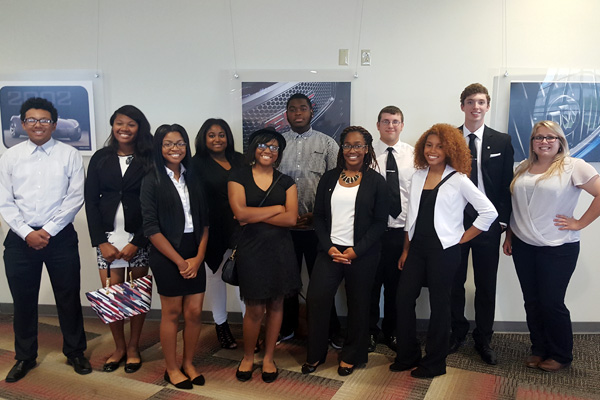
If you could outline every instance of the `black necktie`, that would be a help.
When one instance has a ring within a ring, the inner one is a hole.
[[[386,180],[389,191],[391,201],[390,206],[390,210],[389,215],[396,219],[402,210],[401,205],[399,182],[399,177],[397,165],[393,154],[393,150],[392,146],[387,148],[388,153],[386,165]]]
[[[476,137],[477,136],[473,133],[472,133],[468,135],[470,140],[469,143],[469,148],[471,153],[472,159],[472,168],[470,178],[475,185],[476,186],[478,186],[478,177],[477,154],[477,149],[475,141]]]

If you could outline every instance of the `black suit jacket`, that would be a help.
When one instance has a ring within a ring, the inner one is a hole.
[[[183,206],[177,190],[168,177],[168,185],[160,185],[156,171],[152,171],[143,178],[140,197],[143,219],[143,226],[144,234],[149,237],[157,233],[162,233],[174,248],[178,248],[183,237],[185,226],[185,216]],[[204,227],[208,226],[208,211],[199,182],[189,178],[187,171],[184,175],[190,198],[190,205],[196,243],[200,243],[203,233]],[[163,199],[168,199],[168,205]]]
[[[364,174],[358,190],[355,205],[354,228],[354,244],[353,249],[358,257],[372,251],[380,252],[381,245],[380,238],[387,226],[389,210],[389,198],[387,186],[384,178],[370,167]],[[318,185],[313,213],[315,230],[322,250],[327,251],[333,246],[330,236],[331,232],[331,197],[341,172],[341,168],[336,168],[325,173],[320,180]]]
[[[514,153],[510,136],[485,126],[482,139],[481,154],[481,166],[483,182],[486,195],[494,205],[499,214],[498,221],[508,225],[512,207],[511,202],[510,184],[513,177]],[[458,128],[462,131],[463,125]]]
[[[107,242],[106,232],[114,231],[114,221],[119,203],[123,203],[123,208],[125,220],[125,231],[135,234],[131,243],[139,247],[147,245],[147,238],[143,235],[141,209],[139,201],[141,182],[145,174],[143,165],[138,158],[134,158],[123,176],[116,151],[108,146],[97,151],[92,157],[88,167],[84,193],[87,222],[92,245],[96,247],[103,243]]]

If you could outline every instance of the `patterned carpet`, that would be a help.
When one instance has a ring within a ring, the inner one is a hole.
[[[88,340],[87,354],[95,371],[85,377],[75,374],[60,351],[62,340],[56,317],[40,318],[39,335],[40,348],[37,367],[18,383],[0,382],[0,398],[5,399],[124,399],[130,400],[205,399],[281,399],[291,400],[324,399],[490,399],[561,400],[600,399],[600,335],[587,334],[575,336],[575,361],[571,367],[555,374],[526,368],[522,361],[528,353],[528,336],[520,334],[496,334],[493,343],[501,362],[496,366],[490,366],[481,362],[470,341],[457,353],[448,357],[448,374],[432,379],[419,380],[411,377],[408,372],[392,373],[387,369],[394,355],[385,345],[378,345],[376,353],[370,353],[368,366],[356,370],[350,377],[337,376],[337,352],[331,349],[326,362],[313,375],[302,375],[299,368],[305,360],[305,340],[295,339],[277,346],[275,357],[281,372],[278,380],[272,384],[265,384],[260,377],[260,354],[257,358],[257,366],[251,381],[244,383],[236,381],[235,372],[241,356],[241,350],[220,350],[213,325],[205,325],[195,360],[206,378],[206,385],[189,391],[175,389],[163,380],[164,366],[158,335],[159,321],[147,321],[142,338],[142,355],[144,363],[140,371],[127,375],[122,368],[112,373],[101,372],[101,367],[112,348],[112,339],[108,328],[96,318],[86,318],[85,324]],[[12,321],[9,315],[0,315],[0,376],[4,378],[14,362]],[[241,325],[231,325],[235,337],[241,337]]]

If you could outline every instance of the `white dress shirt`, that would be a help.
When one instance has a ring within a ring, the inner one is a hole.
[[[528,244],[535,246],[556,246],[579,241],[580,231],[560,230],[554,224],[553,219],[559,214],[572,217],[582,189],[576,187],[586,183],[598,174],[594,167],[579,158],[566,157],[564,167],[564,171],[560,174],[544,179],[539,179],[543,174],[532,174],[528,172],[518,177],[513,187],[512,202],[512,213],[510,223],[510,228],[519,239]]]
[[[11,229],[23,239],[33,231],[32,227],[42,228],[52,236],[56,235],[66,226],[74,221],[75,216],[84,203],[84,182],[85,178],[81,154],[74,147],[52,139],[39,147],[29,140],[8,149],[0,160],[0,213]]]
[[[458,244],[464,232],[463,219],[464,209],[467,203],[471,203],[474,208],[479,214],[473,223],[475,227],[483,231],[487,231],[498,215],[496,210],[491,202],[473,183],[470,178],[461,173],[456,173],[443,184],[439,188],[434,208],[434,228],[444,249]],[[412,178],[409,190],[409,205],[406,223],[409,240],[413,238],[420,204],[421,194],[430,168],[416,170]],[[442,179],[455,169],[447,164]]]
[[[398,169],[398,173],[402,211],[396,219],[388,215],[388,228],[403,228],[405,224],[408,207],[408,189],[410,185],[410,181],[415,171],[414,164],[414,150],[413,146],[403,142],[399,139],[393,146],[389,146],[380,140],[375,143],[374,148],[376,154],[377,168],[374,168],[386,179],[386,170],[388,151],[388,147],[392,147],[394,156]]]
[[[185,219],[184,233],[193,233],[194,231],[193,221],[191,213],[191,209],[189,193],[187,185],[185,183],[184,173],[186,169],[184,165],[180,164],[180,172],[179,181],[175,180],[174,172],[165,166],[167,174],[171,180],[175,187],[179,195],[183,207]]]

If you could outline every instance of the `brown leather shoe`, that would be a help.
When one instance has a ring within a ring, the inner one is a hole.
[[[538,368],[539,368],[547,372],[555,372],[564,368],[569,367],[571,363],[563,363],[565,364],[559,363],[559,362],[552,359],[546,359],[538,364]]]
[[[525,363],[526,367],[531,368],[538,368],[539,363],[543,361],[543,357],[534,355],[530,355],[525,359]]]

